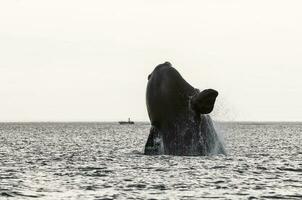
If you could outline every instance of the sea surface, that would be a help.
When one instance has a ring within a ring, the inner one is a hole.
[[[302,124],[296,123],[216,123],[217,130],[224,138],[225,145],[228,155],[198,156],[170,156],[166,155],[154,156],[143,156],[143,149],[149,133],[150,124],[140,123],[133,125],[120,125],[116,123],[0,123],[0,199],[18,199],[22,200],[31,199],[55,200],[80,199],[86,200],[93,199],[252,199],[302,199]]]

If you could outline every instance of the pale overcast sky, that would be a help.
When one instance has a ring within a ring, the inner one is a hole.
[[[98,0],[2,0],[0,4],[0,121],[112,121],[126,119],[130,116],[133,120],[148,121],[145,102],[145,92],[148,75],[158,63],[170,61],[189,83],[198,89],[213,88],[221,92],[213,115],[217,120],[287,121],[302,121],[302,1],[296,0],[233,0],[228,1],[222,0],[195,1],[187,0],[112,0],[108,1]]]

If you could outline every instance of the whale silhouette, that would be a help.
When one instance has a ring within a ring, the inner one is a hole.
[[[144,154],[149,155],[167,154],[170,155],[209,155],[215,150],[216,153],[226,154],[222,144],[219,140],[211,119],[207,114],[213,110],[215,102],[218,92],[213,89],[206,89],[201,92],[193,87],[185,81],[176,69],[172,67],[171,63],[166,62],[158,65],[148,77],[148,81],[146,93],[146,101],[148,113],[151,122],[151,126],[149,136],[145,146]]]

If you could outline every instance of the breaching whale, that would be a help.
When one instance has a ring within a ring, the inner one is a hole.
[[[149,155],[167,154],[170,155],[209,155],[214,151],[217,153],[226,154],[222,144],[219,140],[210,117],[206,114],[210,113],[213,109],[218,92],[213,89],[206,89],[201,92],[193,87],[183,79],[179,72],[168,62],[158,65],[148,77],[148,81],[146,93],[146,101],[148,114],[151,122],[151,126],[149,136],[145,146],[144,154]]]

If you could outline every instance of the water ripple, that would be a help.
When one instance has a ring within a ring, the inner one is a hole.
[[[119,199],[259,199],[301,199],[302,151],[301,147],[302,139],[302,124],[289,124],[285,125],[275,124],[264,125],[254,124],[220,124],[219,130],[223,131],[227,146],[228,156],[208,156],[204,157],[188,156],[183,157],[163,155],[155,156],[143,156],[143,148],[149,132],[149,124],[139,124],[132,126],[119,126],[118,124],[100,123],[1,123],[0,128],[0,198],[25,199]]]

